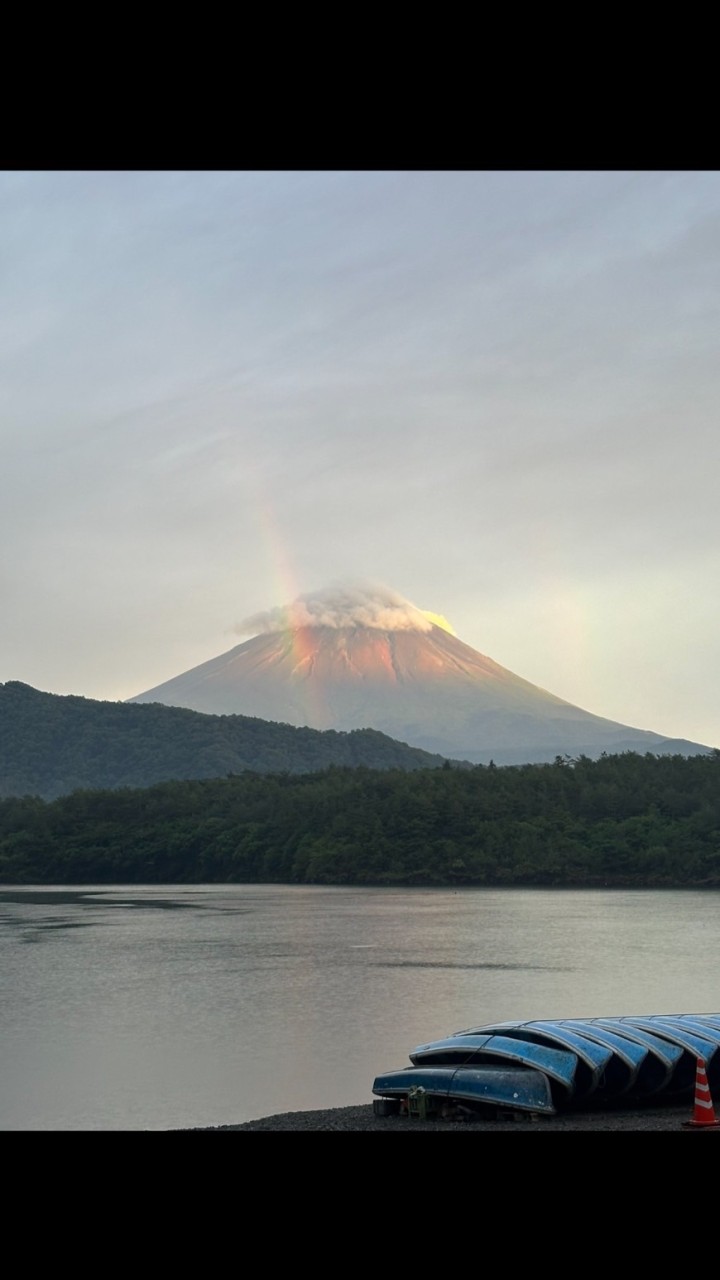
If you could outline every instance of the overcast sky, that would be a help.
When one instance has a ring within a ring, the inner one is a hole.
[[[6,171],[0,174],[0,419],[2,438],[0,681],[20,680],[44,691],[120,701],[238,645],[242,620],[353,579],[381,581],[419,608],[445,616],[460,639],[526,679],[589,711],[640,728],[720,747],[720,171],[340,171]]]

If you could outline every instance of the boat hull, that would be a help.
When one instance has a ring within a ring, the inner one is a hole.
[[[372,1091],[377,1097],[406,1099],[418,1090],[431,1097],[448,1102],[476,1107],[490,1106],[501,1109],[551,1115],[557,1114],[549,1079],[543,1072],[530,1068],[480,1067],[437,1065],[408,1067],[376,1077]]]

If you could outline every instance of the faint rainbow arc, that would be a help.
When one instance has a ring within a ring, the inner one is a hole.
[[[289,551],[289,539],[284,536],[277,513],[256,478],[256,491],[254,497],[257,525],[263,545],[264,557],[268,565],[268,576],[274,590],[278,608],[283,608],[293,603],[299,597],[298,579]],[[307,712],[309,726],[323,723],[325,719],[325,702],[322,696],[322,691],[316,681],[308,682],[298,682],[296,689],[298,700]],[[282,630],[292,652],[294,666],[300,667],[305,663],[311,648],[309,639],[304,630],[286,626]],[[269,608],[277,607],[271,599]]]

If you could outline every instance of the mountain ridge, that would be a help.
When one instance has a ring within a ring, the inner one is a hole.
[[[123,702],[99,701],[76,695],[58,695],[39,691],[21,682],[0,683],[0,799],[34,794],[49,801],[77,790],[97,790],[150,786],[163,781],[203,780],[241,773],[312,773],[332,767],[412,770],[444,767],[446,758],[408,746],[371,729],[342,733],[271,723],[250,716],[218,716],[157,704],[134,706]]]
[[[131,703],[158,702],[213,714],[246,714],[266,720],[342,731],[370,727],[425,751],[475,763],[517,764],[550,762],[559,754],[596,756],[627,751],[694,754],[713,750],[709,746],[644,730],[588,712],[513,673],[433,622],[421,627],[384,628],[377,626],[300,625],[263,633],[127,701]]]

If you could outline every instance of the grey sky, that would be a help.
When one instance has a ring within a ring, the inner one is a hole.
[[[22,680],[41,690],[111,699],[130,697],[234,646],[240,620],[349,578],[382,581],[422,609],[445,615],[460,638],[523,677],[588,710],[642,728],[720,746],[720,554],[716,494],[720,470],[720,171],[1,172],[0,173],[0,418],[2,441],[0,680]]]

